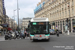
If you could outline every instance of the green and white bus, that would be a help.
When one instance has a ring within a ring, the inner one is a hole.
[[[32,18],[29,23],[30,36],[30,39],[34,41],[37,40],[43,40],[44,39],[49,41],[50,37],[49,28],[49,23],[48,18]]]

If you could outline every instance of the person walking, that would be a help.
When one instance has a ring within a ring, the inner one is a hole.
[[[21,38],[25,39],[24,30],[22,28],[21,33]]]
[[[58,38],[59,36],[59,30],[57,28],[56,32]]]
[[[27,37],[27,33],[25,28],[25,33],[24,31],[25,37]]]

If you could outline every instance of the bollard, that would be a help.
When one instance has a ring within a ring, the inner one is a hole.
[[[69,30],[68,31],[67,35],[70,35]]]

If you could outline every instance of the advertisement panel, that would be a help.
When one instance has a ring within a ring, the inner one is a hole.
[[[2,0],[3,8],[3,15],[5,15],[5,9],[4,4],[4,0]]]
[[[42,3],[38,6],[35,8],[34,13],[36,13],[40,11],[41,9],[42,11],[43,5],[46,3],[44,2]]]

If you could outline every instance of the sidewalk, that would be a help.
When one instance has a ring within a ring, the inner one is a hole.
[[[0,41],[5,41],[4,36],[0,36]]]
[[[68,33],[62,33],[63,35],[74,36],[75,36],[75,33],[71,33],[71,31],[68,35]]]

